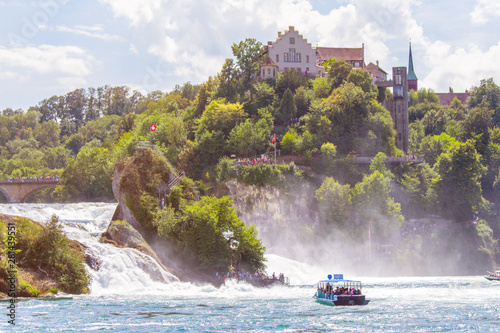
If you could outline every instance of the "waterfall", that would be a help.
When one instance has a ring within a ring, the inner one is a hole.
[[[76,204],[0,204],[0,213],[26,217],[38,222],[47,222],[54,213],[58,218],[67,237],[78,241],[87,247],[99,263],[99,270],[94,270],[87,266],[89,271],[92,276],[91,293],[96,294],[132,292],[136,290],[147,289],[169,282],[178,281],[176,277],[163,269],[153,258],[135,249],[114,247],[115,245],[99,243],[100,235],[107,229],[117,204],[101,203],[78,203]]]

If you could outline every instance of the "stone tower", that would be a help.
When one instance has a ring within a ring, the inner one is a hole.
[[[407,71],[406,67],[393,67],[393,95],[394,99],[393,110],[393,114],[394,126],[397,132],[396,137],[396,147],[405,152],[408,152],[409,146],[409,125],[408,102],[409,98],[408,93],[410,87],[410,83],[407,79]]]
[[[412,90],[417,91],[418,91],[418,80],[416,75],[414,71],[412,56],[411,43],[410,41],[409,50],[409,58],[408,73],[407,77],[408,85],[408,91]]]

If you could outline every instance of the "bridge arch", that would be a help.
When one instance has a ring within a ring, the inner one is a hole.
[[[8,204],[9,202],[10,204],[11,200],[7,192],[7,191],[4,190],[4,189],[0,187],[0,193],[2,193],[5,197]]]
[[[23,196],[20,201],[21,203],[25,203],[28,198],[33,194],[46,188],[52,187],[54,188],[58,185],[56,184],[44,184],[44,186],[37,187],[25,192]]]
[[[30,182],[7,182],[3,181],[5,182],[0,182],[0,191],[4,194],[7,199],[7,203],[24,203],[28,197],[37,191],[44,188],[51,187],[55,187],[58,185],[58,181],[52,181]]]

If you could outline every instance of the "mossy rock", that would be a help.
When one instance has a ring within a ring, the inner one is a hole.
[[[110,243],[116,246],[121,247],[127,247],[136,249],[155,258],[157,258],[156,254],[151,248],[142,235],[132,226],[128,222],[124,220],[117,220],[115,221],[111,221],[108,227],[101,237],[100,242],[105,243]]]

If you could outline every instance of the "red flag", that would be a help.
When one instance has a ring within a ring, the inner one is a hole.
[[[151,131],[155,131],[156,127],[157,126],[153,124],[152,123],[150,127]]]
[[[273,136],[272,142],[274,145],[275,141],[275,133]]]

